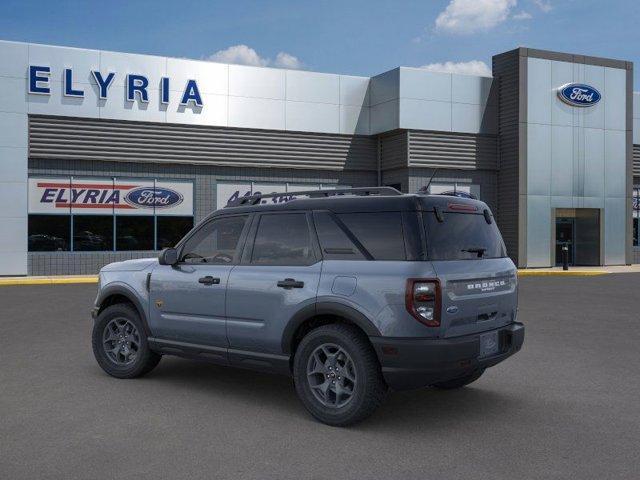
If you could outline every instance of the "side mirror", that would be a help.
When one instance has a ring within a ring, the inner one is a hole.
[[[174,248],[166,248],[159,254],[159,265],[168,265],[172,266],[178,263],[178,251]]]

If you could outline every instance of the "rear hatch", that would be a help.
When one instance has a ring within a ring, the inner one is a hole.
[[[440,337],[453,337],[491,330],[515,321],[517,312],[517,279],[515,266],[507,256],[505,246],[492,214],[483,202],[452,197],[442,197],[423,214],[428,254],[441,285],[442,301]]]

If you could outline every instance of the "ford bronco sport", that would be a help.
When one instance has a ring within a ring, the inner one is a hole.
[[[389,388],[399,390],[429,386],[445,389],[459,388],[477,380],[485,370],[520,350],[525,327],[517,321],[517,276],[489,207],[479,200],[437,195],[405,195],[390,187],[290,193],[284,203],[282,194],[246,196],[208,216],[173,248],[165,249],[158,259],[131,260],[107,265],[99,273],[99,289],[92,314],[95,319],[92,340],[96,360],[108,374],[122,379],[145,375],[157,365],[163,355],[175,355],[291,375],[302,403],[315,418],[330,425],[348,425],[366,418],[379,406]]]

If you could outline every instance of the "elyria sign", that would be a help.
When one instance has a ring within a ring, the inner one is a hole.
[[[149,103],[149,92],[158,89],[160,104],[167,105],[170,101],[170,77],[161,77],[159,85],[150,85],[148,77],[138,74],[127,74],[125,78],[125,92],[127,102],[139,101],[143,103]],[[52,72],[50,66],[29,65],[28,94],[51,95],[51,84],[50,79]],[[192,104],[196,107],[203,107],[203,101],[196,80],[188,79],[185,84],[180,97],[180,105],[185,106]],[[99,71],[91,71],[97,87],[99,100],[106,100],[116,75],[116,71],[104,74]],[[84,98],[86,92],[74,83],[74,70],[70,68],[65,68],[63,78],[63,95],[67,97]]]
[[[557,93],[558,97],[564,102],[572,106],[581,107],[588,107],[597,104],[601,98],[600,92],[595,88],[585,84],[573,83],[569,83],[558,88]]]

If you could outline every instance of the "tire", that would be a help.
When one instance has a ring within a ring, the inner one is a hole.
[[[92,335],[92,345],[95,358],[102,369],[108,374],[114,377],[123,379],[139,377],[149,373],[159,362],[162,356],[150,350],[143,324],[136,309],[127,304],[114,304],[104,309],[97,318],[94,324]],[[111,340],[104,340],[107,338],[114,338]],[[122,348],[108,348],[118,346]]]
[[[432,385],[434,387],[440,389],[447,390],[458,389],[470,384],[474,382],[480,378],[484,372],[484,369],[481,369],[472,373],[472,374],[461,377],[447,381],[437,383]]]
[[[318,327],[307,334],[302,340],[295,354],[293,370],[296,391],[305,408],[320,422],[333,426],[348,426],[361,421],[370,416],[381,404],[388,389],[383,379],[377,357],[366,336],[355,326],[340,324],[332,324]],[[312,389],[312,382],[317,387]]]

